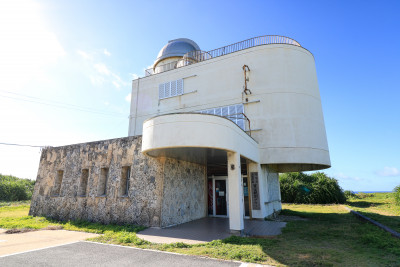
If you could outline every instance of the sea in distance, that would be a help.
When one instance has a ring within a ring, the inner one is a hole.
[[[391,193],[394,191],[351,191],[356,194],[359,193]]]

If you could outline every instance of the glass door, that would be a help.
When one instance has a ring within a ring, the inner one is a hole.
[[[244,216],[249,218],[250,216],[250,210],[249,195],[248,180],[247,176],[243,176],[243,186],[244,204]]]
[[[207,193],[208,197],[208,216],[227,217],[228,215],[228,206],[227,177],[213,177],[208,179],[208,188]]]
[[[217,180],[216,178],[214,187],[215,189],[215,215],[221,215],[226,216],[227,214],[227,210],[226,191],[226,180]]]

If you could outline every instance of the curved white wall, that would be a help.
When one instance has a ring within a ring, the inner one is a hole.
[[[211,148],[234,152],[236,152],[245,157],[255,162],[259,162],[259,152],[257,143],[236,125],[228,119],[217,116],[204,114],[183,113],[181,114],[173,114],[154,117],[144,122],[142,144],[142,152],[151,156],[157,156],[161,153],[168,153],[168,149],[187,148]],[[171,150],[174,154],[176,150]]]

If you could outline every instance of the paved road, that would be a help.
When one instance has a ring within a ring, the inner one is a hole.
[[[99,236],[98,234],[87,233],[83,232],[70,231],[62,230],[44,230],[36,231],[14,234],[4,234],[5,230],[0,230],[0,256],[27,251],[35,249],[50,247],[58,245],[62,245],[84,240],[88,238]]]
[[[192,256],[181,255],[155,251],[144,250],[126,247],[86,242],[76,242],[76,243],[43,249],[7,256],[0,257],[0,267],[17,266],[85,266],[140,266],[157,267],[172,266],[176,267],[183,266],[239,266],[242,264],[237,262],[223,261],[216,260]]]

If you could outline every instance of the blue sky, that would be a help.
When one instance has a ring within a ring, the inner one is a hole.
[[[343,188],[357,191],[376,190],[391,190],[400,183],[400,63],[400,1],[166,1],[89,1],[11,0],[0,2],[0,143],[7,143],[54,146],[126,136],[128,131],[129,99],[131,79],[144,75],[144,69],[152,64],[158,52],[169,40],[182,37],[189,38],[197,42],[202,50],[210,50],[256,36],[267,35],[283,35],[293,38],[314,54],[328,138],[332,167],[324,172],[338,179]],[[0,173],[35,179],[41,150],[34,148],[0,145]]]

